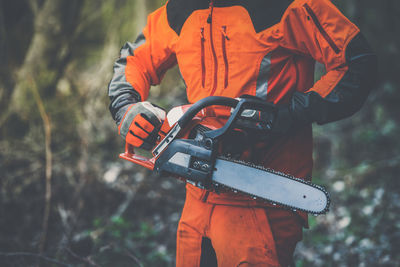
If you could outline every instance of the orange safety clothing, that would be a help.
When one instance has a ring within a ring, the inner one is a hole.
[[[311,122],[322,124],[350,116],[360,108],[374,84],[376,73],[376,58],[357,27],[351,22],[328,0],[174,0],[170,0],[163,6],[149,15],[146,27],[134,43],[126,43],[121,51],[121,55],[114,65],[114,75],[109,85],[110,112],[118,125],[129,104],[147,99],[151,85],[158,85],[167,69],[177,64],[185,83],[188,101],[192,103],[210,95],[233,97],[238,97],[244,94],[254,95],[280,106],[285,106],[290,112],[291,119],[299,125],[270,142],[249,147],[248,159],[254,163],[304,179],[311,179],[312,163],[312,139]],[[244,220],[252,220],[250,214],[260,213],[249,207],[257,207],[261,204],[251,199],[225,192],[219,194],[187,185],[188,196],[186,206],[194,205],[199,208],[183,210],[180,226],[196,231],[193,218],[197,216],[199,221],[211,216],[202,210],[213,207],[216,218],[231,221],[239,214],[244,214]],[[199,236],[208,236],[201,230],[196,237],[178,234],[178,259],[183,250],[187,258],[198,258]],[[251,222],[247,221],[241,226],[228,223],[224,233],[245,238],[250,229]],[[236,243],[227,238],[223,244],[223,235],[210,234],[212,245],[222,244],[231,246],[232,251],[239,251],[242,242]],[[272,238],[268,238],[268,221],[264,218],[254,223],[260,228],[269,247],[274,247]],[[327,71],[320,80],[314,83],[314,70],[315,60],[324,64]],[[216,252],[219,261],[231,253],[226,249]],[[285,236],[286,231],[275,227],[275,237]],[[271,262],[270,266],[276,266],[274,251],[269,259],[263,259]],[[209,224],[218,221],[213,219],[206,224],[210,228],[224,230]],[[298,213],[306,223],[307,214]],[[271,217],[280,212],[270,209]],[[223,215],[217,215],[216,210],[220,210]]]
[[[213,266],[202,258],[200,247],[207,237],[215,250],[218,266],[280,266],[279,262],[286,267],[291,261],[290,255],[292,255],[296,244],[302,237],[302,227],[295,215],[291,212],[286,210],[276,210],[253,206],[220,205],[201,202],[191,191],[187,191],[187,198],[177,232],[177,253],[176,258],[177,266]],[[282,235],[274,235],[279,231]]]

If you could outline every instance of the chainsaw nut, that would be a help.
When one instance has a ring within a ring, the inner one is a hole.
[[[206,171],[208,171],[210,167],[210,165],[208,164],[204,164],[201,166],[201,170]]]
[[[194,161],[193,163],[193,167],[196,169],[200,169],[201,166],[199,162],[198,161]]]
[[[208,138],[203,142],[205,142],[204,145],[206,149],[211,149],[212,147],[213,142],[212,141],[212,140]]]

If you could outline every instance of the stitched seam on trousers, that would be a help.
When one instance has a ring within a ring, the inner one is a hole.
[[[257,222],[259,222],[256,212],[257,211],[253,208],[251,208],[252,215],[253,219],[253,222],[259,233],[263,240],[264,245],[265,244],[269,243],[266,241],[268,241],[264,235],[264,234],[260,226],[260,223]],[[269,224],[267,220],[268,226]],[[270,226],[269,227],[270,229]]]
[[[202,238],[200,238],[199,241],[200,241],[198,245],[198,246],[200,249],[200,253],[198,253],[198,259],[196,259],[196,261],[198,264],[199,265],[193,267],[202,267],[200,266],[201,262],[201,250],[202,242]]]
[[[188,224],[184,222],[180,222],[180,224],[184,224],[184,225],[198,233],[200,234],[198,235],[203,235],[203,233],[202,233],[197,229]]]
[[[179,238],[180,241],[178,242],[176,247],[177,251],[176,255],[178,260],[185,262],[182,260],[185,256],[186,255],[182,255],[182,249],[180,244],[182,241],[182,237]],[[202,236],[202,234],[197,230],[186,223],[182,222],[179,224],[183,224],[197,233],[198,233],[200,237],[198,240],[199,242],[198,247],[201,248]],[[197,257],[199,257],[193,261],[198,263],[198,265],[192,267],[200,267],[201,253],[202,252],[200,252]],[[179,229],[180,227],[178,226],[177,238],[179,235]],[[178,265],[181,266],[183,265]]]
[[[207,225],[205,227],[204,232],[204,236],[208,237],[207,236],[211,226],[211,221],[214,211],[214,210],[216,206],[217,205],[213,204],[211,209],[210,212],[209,219]]]
[[[269,227],[274,243],[275,250],[276,254],[277,254],[276,241],[276,239],[274,233],[273,233],[269,218],[268,219],[267,210],[266,208],[263,208],[263,213],[268,223]],[[278,256],[278,255],[275,256],[279,257]]]

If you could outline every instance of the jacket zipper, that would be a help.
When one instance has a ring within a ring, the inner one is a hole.
[[[324,38],[328,43],[332,49],[333,49],[336,54],[340,53],[340,49],[338,47],[322,26],[318,19],[316,15],[308,4],[307,3],[303,5],[309,15],[312,19],[314,23]]]
[[[226,40],[229,40],[229,38],[226,33],[226,26],[222,26],[222,46],[223,56],[225,67],[224,87],[225,89],[228,85],[228,74],[229,69],[227,56],[226,51]]]
[[[205,86],[205,76],[206,72],[205,65],[205,43],[204,32],[204,28],[201,28],[201,60],[202,78],[202,85],[203,89]]]
[[[207,24],[208,22],[210,26],[210,39],[211,47],[214,63],[214,77],[213,86],[211,91],[210,96],[213,96],[217,88],[217,79],[218,63],[214,45],[213,41],[212,20],[213,11],[214,5],[214,0],[211,0],[210,3],[210,13],[207,20]]]

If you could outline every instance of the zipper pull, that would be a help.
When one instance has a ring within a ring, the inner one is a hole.
[[[222,26],[222,31],[221,29],[222,34],[225,38],[225,39],[229,41],[230,39],[226,33],[226,26]]]
[[[211,24],[212,20],[212,16],[214,5],[214,0],[210,0],[209,6],[210,10],[209,17],[208,15],[207,22],[209,24]]]

